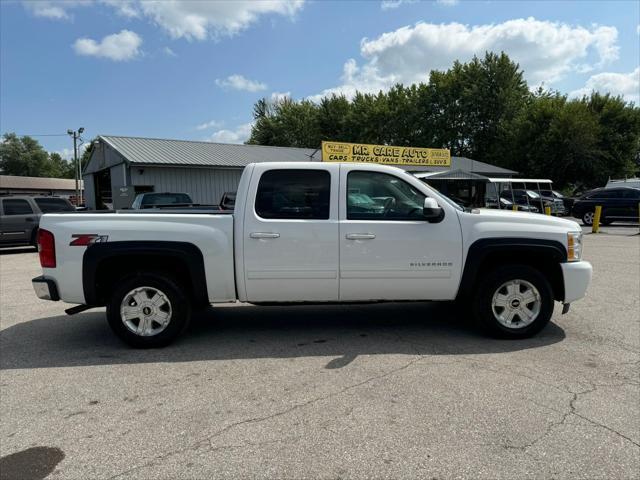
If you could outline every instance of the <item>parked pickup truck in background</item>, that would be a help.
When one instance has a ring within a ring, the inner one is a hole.
[[[584,296],[591,278],[592,265],[582,260],[581,228],[573,221],[529,213],[496,210],[466,211],[410,174],[394,167],[367,164],[265,163],[247,165],[240,180],[233,213],[174,213],[161,210],[99,214],[44,215],[40,226],[39,245],[43,275],[32,281],[38,297],[81,305],[72,311],[106,305],[108,322],[116,334],[135,347],[160,347],[174,340],[187,326],[192,310],[220,302],[244,301],[256,304],[436,300],[458,300],[469,306],[474,319],[493,335],[511,338],[529,337],[542,329],[551,319],[555,300],[567,305]]]
[[[156,208],[162,206],[180,206],[178,205],[188,206],[193,204],[191,197],[186,193],[173,193],[169,192],[159,193],[150,192],[146,193],[141,193],[136,196],[132,204],[131,208],[135,210],[151,208]]]

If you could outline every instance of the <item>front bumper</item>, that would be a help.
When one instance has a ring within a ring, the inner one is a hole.
[[[584,297],[587,289],[591,281],[592,273],[592,267],[590,263],[585,261],[576,262],[560,263],[563,275],[565,297],[563,303],[567,304]]]
[[[38,298],[48,300],[56,301],[60,300],[60,299],[57,287],[55,283],[52,279],[48,279],[43,276],[40,276],[32,279],[32,285],[36,294]]]

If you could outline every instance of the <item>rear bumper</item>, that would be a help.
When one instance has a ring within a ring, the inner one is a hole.
[[[44,276],[40,276],[32,279],[32,285],[36,294],[38,298],[48,300],[56,301],[60,300],[58,290],[54,280],[45,278]]]
[[[567,304],[584,297],[587,289],[591,281],[592,273],[592,267],[590,263],[585,261],[561,263],[561,265],[563,276],[565,297],[563,303]]]

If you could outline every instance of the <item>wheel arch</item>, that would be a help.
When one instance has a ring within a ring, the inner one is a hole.
[[[461,281],[456,299],[465,299],[471,297],[479,280],[489,271],[501,265],[524,265],[532,267],[541,272],[550,282],[555,299],[560,301],[564,299],[564,286],[562,270],[560,264],[567,261],[567,252],[563,244],[558,241],[541,239],[513,238],[479,239],[469,247]]]
[[[202,306],[209,304],[203,254],[200,249],[193,244],[186,242],[162,241],[118,241],[114,242],[97,243],[88,247],[83,256],[82,275],[83,290],[86,304],[94,306],[105,305],[116,282],[126,276],[144,271],[161,272],[168,272],[185,286],[195,305]]]

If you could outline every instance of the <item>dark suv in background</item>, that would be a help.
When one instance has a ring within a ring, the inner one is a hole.
[[[572,215],[576,218],[582,219],[583,224],[589,226],[593,224],[595,208],[597,206],[602,206],[601,220],[601,224],[606,225],[610,224],[615,221],[639,221],[639,213],[640,189],[631,187],[622,187],[618,188],[599,188],[588,192],[582,195],[574,204],[572,210]]]
[[[36,235],[42,213],[67,212],[72,212],[76,209],[68,200],[59,197],[43,196],[5,196],[0,198],[0,247],[28,245],[36,246]]]

